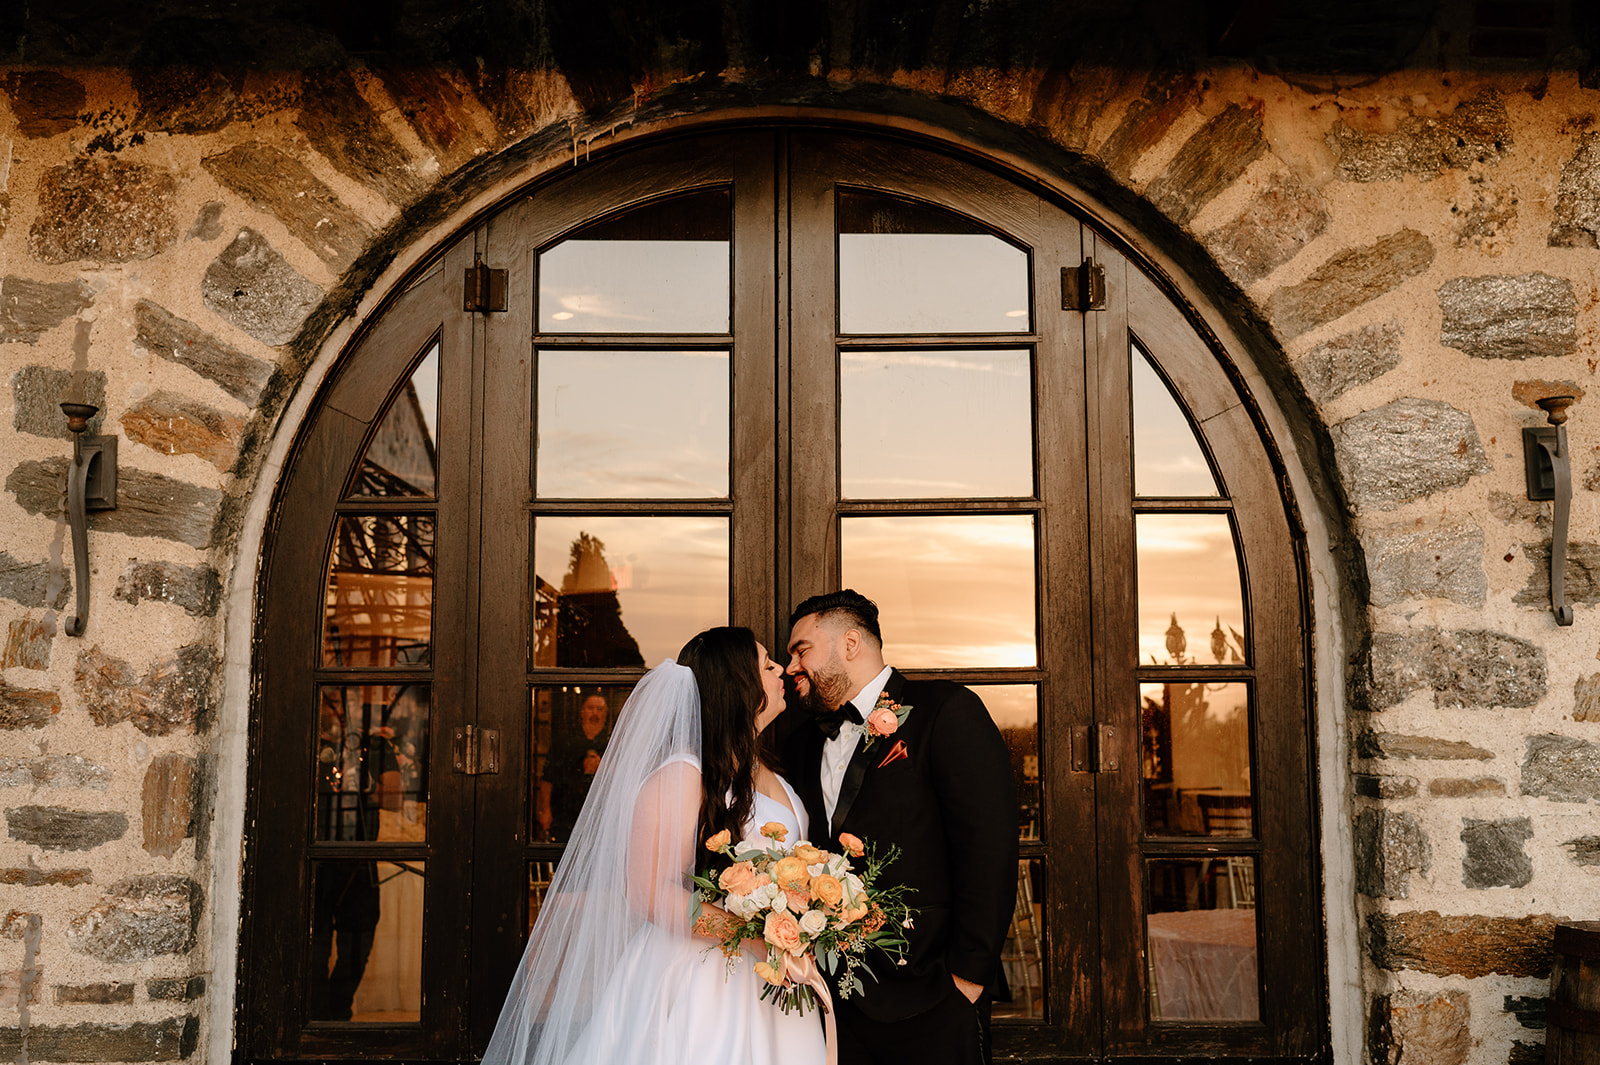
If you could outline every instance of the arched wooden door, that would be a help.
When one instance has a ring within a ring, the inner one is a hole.
[[[302,434],[284,479],[266,572],[253,769],[241,1056],[265,1060],[394,1057],[465,1061],[481,1051],[550,872],[630,684],[700,627],[734,621],[782,648],[790,604],[843,582],[881,603],[888,658],[907,673],[957,678],[982,694],[1011,746],[1023,813],[1016,913],[1004,962],[1012,1000],[997,1005],[999,1051],[1047,1060],[1203,1056],[1307,1060],[1327,1047],[1299,536],[1252,408],[1186,316],[1116,245],[1061,204],[980,165],[911,144],[821,130],[758,129],[673,140],[598,161],[530,189],[448,250],[350,347]],[[505,272],[505,311],[460,311],[464,272],[476,261]]]

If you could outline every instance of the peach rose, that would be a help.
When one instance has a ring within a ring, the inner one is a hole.
[[[836,907],[844,897],[844,889],[842,883],[836,878],[830,875],[822,874],[812,879],[810,886],[810,892],[811,898],[820,902],[826,907],[831,908]]]
[[[771,911],[767,916],[764,926],[764,940],[778,949],[796,955],[803,953],[805,946],[802,940],[802,933],[797,917],[786,911]]]
[[[778,987],[784,986],[785,977],[781,969],[763,961],[755,963],[754,969],[757,974],[768,983]]]
[[[772,839],[776,841],[781,842],[786,839],[788,832],[787,828],[782,823],[773,821],[764,824],[761,829],[761,835]]]
[[[756,874],[753,864],[747,860],[731,865],[721,873],[718,883],[723,890],[731,894],[746,894],[755,887]]]
[[[797,844],[793,852],[794,856],[801,859],[808,865],[816,864],[825,861],[827,857],[826,852],[809,844]]]
[[[808,909],[811,899],[805,890],[786,889],[784,893],[787,899],[789,909],[795,913],[803,913]]]
[[[847,907],[841,911],[839,919],[842,923],[847,925],[855,922],[866,916],[870,911],[870,906],[863,900],[856,906]]]
[[[731,843],[731,834],[729,830],[724,829],[710,837],[705,842],[706,849],[713,852],[717,852]]]
[[[771,878],[765,874],[759,874],[756,878],[746,893],[762,888],[772,883]]]
[[[784,888],[804,889],[809,883],[809,875],[806,862],[799,858],[791,855],[781,859],[772,866],[771,874],[774,880]]]
[[[869,732],[875,736],[886,737],[896,732],[899,726],[899,720],[892,710],[886,707],[880,707],[873,710],[866,719],[866,725]]]
[[[864,853],[864,844],[858,837],[849,833],[841,833],[839,837],[840,845],[844,847],[849,854],[854,857],[861,857]]]

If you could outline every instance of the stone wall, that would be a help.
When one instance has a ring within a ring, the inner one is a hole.
[[[1272,337],[1285,370],[1279,405],[1301,411],[1321,442],[1345,527],[1359,539],[1359,647],[1348,682],[1350,764],[1320,767],[1351,790],[1362,971],[1332,974],[1363,989],[1366,1030],[1351,1037],[1375,1063],[1411,1054],[1441,1065],[1527,1063],[1538,1056],[1553,921],[1596,917],[1600,890],[1600,433],[1587,403],[1574,407],[1573,628],[1556,629],[1548,611],[1549,506],[1524,499],[1520,427],[1542,423],[1537,397],[1591,391],[1600,352],[1600,92],[1583,59],[1459,70],[1430,60],[1356,78],[1273,76],[1238,61],[1147,53],[1111,31],[1098,38],[1019,24],[997,41],[968,37],[959,20],[921,41],[891,26],[802,26],[766,42],[736,19],[652,38],[646,26],[614,51],[563,52],[560,20],[527,29],[539,60],[525,65],[348,57],[337,39],[309,31],[296,63],[11,63],[0,82],[0,742],[0,1053],[41,1061],[174,1060],[229,1039],[206,1029],[212,907],[212,827],[226,586],[253,580],[255,559],[236,557],[246,502],[260,485],[267,445],[308,366],[393,256],[470,198],[533,159],[569,161],[634,131],[724,107],[845,107],[933,119],[975,114],[1104,197],[1163,226],[1204,283]],[[63,635],[73,591],[60,511],[68,437],[55,403],[69,393],[103,408],[93,428],[123,437],[120,509],[95,516],[89,635]]]

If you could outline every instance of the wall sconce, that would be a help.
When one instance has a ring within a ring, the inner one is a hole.
[[[1566,603],[1564,581],[1572,488],[1570,454],[1565,426],[1569,408],[1577,399],[1571,395],[1558,395],[1537,400],[1538,406],[1547,413],[1549,425],[1523,428],[1527,496],[1531,500],[1553,500],[1552,538],[1550,548],[1550,582],[1552,609],[1558,626],[1571,626],[1574,619],[1572,607]]]
[[[86,627],[89,598],[89,568],[87,534],[87,511],[116,509],[117,437],[113,435],[84,437],[89,421],[100,409],[91,404],[62,401],[60,405],[74,439],[73,459],[68,471],[68,517],[72,535],[77,613],[65,623],[65,634],[75,637],[82,636]]]

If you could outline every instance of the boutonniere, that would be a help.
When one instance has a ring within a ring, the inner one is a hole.
[[[898,730],[908,717],[913,707],[897,703],[885,690],[879,696],[873,710],[867,717],[865,723],[865,733],[862,749],[867,751],[878,738],[891,736]]]

